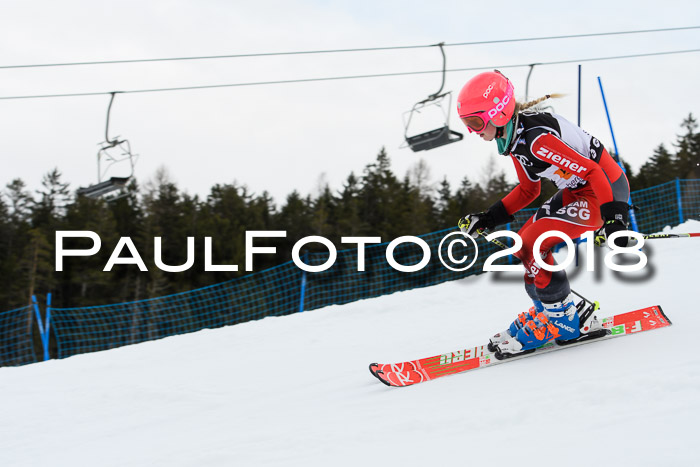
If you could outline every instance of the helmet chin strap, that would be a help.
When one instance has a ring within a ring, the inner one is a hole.
[[[496,131],[495,138],[502,138],[504,133],[504,128],[506,127],[496,127]]]

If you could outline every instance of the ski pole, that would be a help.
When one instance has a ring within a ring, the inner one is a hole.
[[[643,235],[644,240],[651,239],[655,239],[678,238],[700,237],[700,233],[682,233],[678,234],[657,234]]]

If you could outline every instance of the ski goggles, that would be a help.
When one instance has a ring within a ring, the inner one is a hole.
[[[483,131],[487,123],[490,119],[483,117],[487,117],[489,111],[484,111],[476,113],[460,118],[467,127],[470,133],[477,133]]]

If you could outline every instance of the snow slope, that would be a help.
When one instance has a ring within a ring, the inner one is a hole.
[[[280,318],[273,318],[19,368],[0,368],[0,466],[233,466],[482,465],[500,463],[523,465],[694,465],[700,452],[695,431],[700,413],[700,355],[695,348],[700,321],[697,304],[700,239],[686,238],[648,241],[649,265],[643,274],[627,274],[621,279],[599,265],[600,274],[570,271],[573,289],[601,302],[603,316],[659,303],[674,324],[669,328],[578,347],[404,388],[386,388],[369,374],[367,364],[417,358],[484,343],[490,334],[500,330],[529,305],[518,274],[488,274],[431,287]],[[673,231],[700,231],[700,222],[690,221]]]

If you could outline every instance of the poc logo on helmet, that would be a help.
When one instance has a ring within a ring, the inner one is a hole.
[[[507,94],[494,108],[488,111],[488,115],[491,119],[492,118],[502,111],[509,102],[510,98]]]
[[[493,88],[495,83],[491,83],[483,94],[484,99],[485,98],[489,98],[488,97]]]

